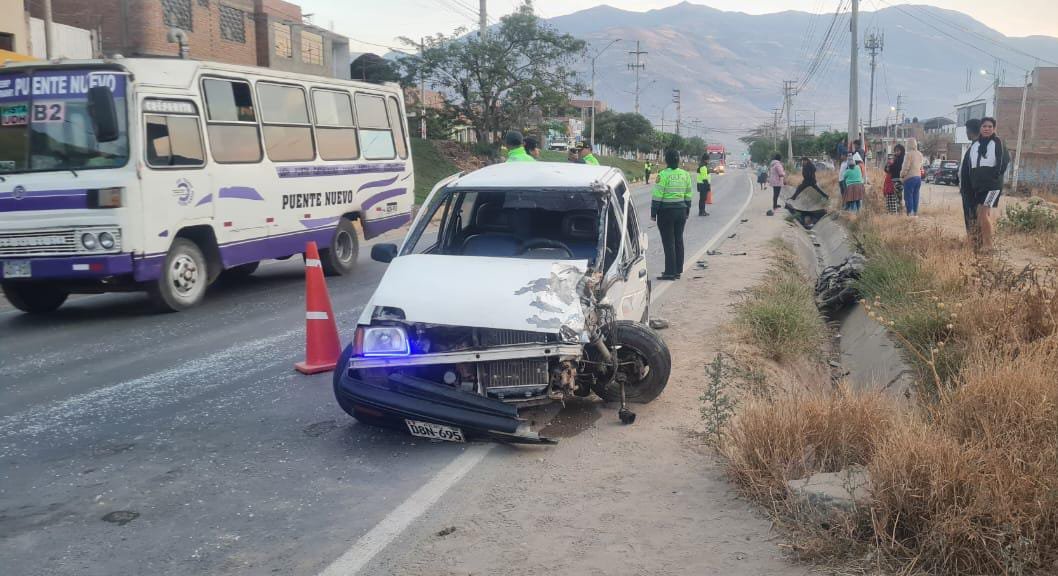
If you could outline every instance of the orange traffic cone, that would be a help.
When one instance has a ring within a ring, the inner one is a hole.
[[[315,242],[307,242],[305,257],[306,275],[306,360],[295,364],[296,370],[304,374],[313,374],[334,370],[340,351],[340,344],[333,312],[322,270],[318,250]]]
[[[707,191],[706,198],[706,204],[709,205],[713,204],[713,194],[711,189]]]

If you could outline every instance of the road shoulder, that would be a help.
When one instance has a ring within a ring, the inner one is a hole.
[[[756,193],[742,223],[731,230],[703,270],[689,269],[655,306],[655,315],[670,319],[672,326],[663,332],[674,357],[673,373],[665,393],[651,404],[634,407],[640,417],[632,427],[618,424],[615,407],[589,401],[567,404],[544,432],[563,438],[556,448],[500,447],[447,494],[428,514],[366,567],[364,574],[450,575],[481,574],[659,574],[790,575],[808,572],[784,559],[769,521],[735,493],[724,477],[722,467],[701,439],[700,397],[705,386],[704,365],[721,344],[720,331],[741,291],[757,283],[767,267],[768,241],[782,233],[782,216],[765,217],[769,197]]]

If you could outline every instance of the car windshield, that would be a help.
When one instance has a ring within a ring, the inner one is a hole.
[[[51,69],[0,74],[0,174],[39,171],[122,167],[128,160],[126,97],[126,80],[124,75],[104,70],[61,70]],[[93,86],[107,86],[114,96],[119,130],[118,139],[109,142],[97,143],[88,109],[87,91]]]
[[[403,250],[403,254],[421,253],[472,256],[595,261],[600,240],[600,213],[604,206],[600,195],[587,189],[574,191],[538,190],[455,190],[440,191],[425,209],[427,214],[410,234]]]

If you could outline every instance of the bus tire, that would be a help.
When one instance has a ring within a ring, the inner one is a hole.
[[[203,300],[209,282],[207,262],[200,248],[189,239],[177,237],[173,242],[166,256],[159,279],[148,288],[151,298],[158,309],[166,312],[181,311],[197,305]]]
[[[70,293],[53,285],[34,283],[2,283],[2,290],[5,297],[15,308],[30,314],[45,314],[57,310],[66,300]]]
[[[350,274],[354,269],[358,260],[359,246],[356,231],[351,221],[343,217],[339,219],[331,240],[330,246],[321,250],[320,255],[322,267],[326,276],[341,276]]]
[[[260,263],[258,262],[251,262],[227,269],[222,272],[219,279],[223,281],[237,281],[251,276],[258,268]]]

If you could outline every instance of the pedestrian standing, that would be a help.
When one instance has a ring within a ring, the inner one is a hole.
[[[862,174],[861,166],[857,164],[854,158],[850,158],[847,163],[841,179],[845,182],[844,209],[850,212],[855,213],[859,212],[864,194],[864,180]]]
[[[760,186],[760,190],[764,190],[767,184],[768,178],[768,173],[767,168],[761,167],[758,172],[757,181]]]
[[[816,176],[816,167],[810,158],[806,157],[802,159],[802,182],[798,186],[790,200],[793,201],[805,190],[809,188],[813,188],[826,199],[830,197],[818,186]]]
[[[899,214],[903,203],[904,189],[901,174],[905,157],[906,150],[903,144],[895,144],[893,151],[893,159],[887,169],[893,184],[893,192],[891,197],[887,197],[887,212],[895,214]]]
[[[963,207],[964,221],[968,239],[976,252],[979,248],[979,232],[977,228],[977,213],[971,179],[970,167],[971,165],[969,152],[972,146],[968,146],[961,161],[959,171],[959,189]],[[980,137],[981,120],[974,118],[966,120],[965,129],[968,140],[972,143]]]
[[[567,154],[567,161],[571,163],[584,164],[586,163],[581,159],[578,147],[574,146],[568,149]]]
[[[910,137],[907,141],[907,147],[900,174],[903,185],[905,206],[907,215],[914,217],[918,215],[918,211],[921,183],[921,171],[923,164],[923,155],[918,149],[916,139]]]
[[[899,202],[895,196],[895,187],[891,172],[891,167],[893,163],[893,155],[889,154],[884,169],[883,194],[885,199],[886,209],[887,213],[894,214],[899,212]]]
[[[505,137],[505,145],[508,149],[506,162],[533,162],[536,160],[527,153],[524,144],[523,136],[520,132],[512,130],[508,132]]]
[[[769,167],[768,183],[773,189],[773,210],[779,209],[778,199],[785,183],[786,174],[784,169],[781,154],[775,153]]]
[[[645,177],[645,181],[648,185],[650,181],[651,172],[652,174],[653,167],[652,163],[648,160],[644,163]]]
[[[598,160],[594,155],[590,144],[582,141],[578,145],[580,161],[581,159],[584,164],[593,165],[598,165],[600,164]]]
[[[534,136],[527,136],[524,140],[524,149],[527,154],[535,160],[539,160],[540,154],[539,142]]]
[[[977,223],[980,234],[980,248],[987,253],[992,250],[993,224],[991,220],[991,208],[997,208],[1002,191],[1003,178],[1009,163],[1009,154],[1001,140],[995,134],[996,120],[990,116],[981,119],[980,137],[971,145],[969,154],[970,164],[970,177],[974,198],[974,203],[977,213]]]
[[[684,258],[684,247],[683,234],[686,221],[689,214],[693,196],[692,176],[687,172],[679,167],[680,159],[679,153],[673,149],[668,149],[664,156],[667,167],[659,172],[652,194],[651,219],[657,222],[665,258],[665,270],[658,280],[675,280],[681,277]]]
[[[711,203],[711,177],[708,165],[708,155],[702,155],[697,171],[697,186],[699,194],[698,211],[698,216],[708,216],[709,214],[706,210],[706,205]]]

